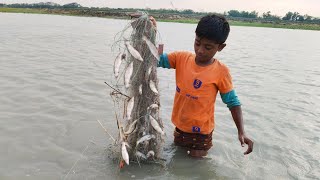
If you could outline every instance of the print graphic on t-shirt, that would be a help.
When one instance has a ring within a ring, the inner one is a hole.
[[[192,132],[200,132],[200,127],[194,126],[192,128]]]
[[[176,87],[176,91],[179,93],[180,93],[180,89],[177,85]]]
[[[197,89],[201,87],[202,83],[203,82],[197,79],[195,79],[193,83],[194,88]]]

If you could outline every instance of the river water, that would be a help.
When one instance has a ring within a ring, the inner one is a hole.
[[[167,134],[163,149],[164,166],[157,164],[132,164],[120,170],[117,161],[110,157],[109,147],[112,142],[96,120],[100,120],[109,132],[116,137],[117,129],[112,100],[109,95],[110,90],[103,82],[113,82],[112,69],[115,52],[111,49],[115,35],[127,25],[129,21],[97,18],[50,15],[15,14],[0,13],[0,172],[0,179],[159,179],[320,179],[320,47],[320,31],[314,31],[245,27],[232,27],[226,48],[215,56],[230,68],[236,90],[242,104],[246,134],[254,140],[254,151],[245,157],[243,153],[246,149],[241,147],[237,137],[237,131],[229,112],[218,96],[216,110],[216,126],[213,138],[214,147],[209,151],[209,155],[203,159],[194,159],[187,156],[184,150],[174,146],[172,133],[174,128],[170,120],[175,90],[175,75],[174,70],[158,68],[159,85],[161,104],[161,114]],[[165,52],[180,50],[193,51],[195,24],[164,23],[158,22],[158,41],[165,44]]]

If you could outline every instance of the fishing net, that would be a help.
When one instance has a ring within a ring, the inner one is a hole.
[[[119,132],[115,147],[117,150],[119,157],[128,163],[129,161],[156,161],[160,159],[164,135],[162,121],[159,116],[159,110],[160,104],[158,88],[157,68],[158,58],[157,49],[155,48],[156,34],[156,30],[146,13],[140,13],[139,18],[132,19],[130,23],[119,33],[116,36],[112,51],[116,51],[117,56],[114,65],[114,80],[110,82],[106,82],[111,88],[111,96],[114,102],[115,116]]]

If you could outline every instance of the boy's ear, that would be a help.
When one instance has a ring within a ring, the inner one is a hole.
[[[224,43],[222,44],[220,44],[218,50],[219,52],[227,45]]]

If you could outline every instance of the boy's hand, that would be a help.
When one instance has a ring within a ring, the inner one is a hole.
[[[239,134],[239,140],[241,144],[241,145],[243,148],[245,143],[246,144],[248,145],[248,148],[246,152],[244,152],[244,155],[246,155],[252,152],[253,150],[253,144],[254,144],[252,140],[247,137],[247,136],[243,134]]]

